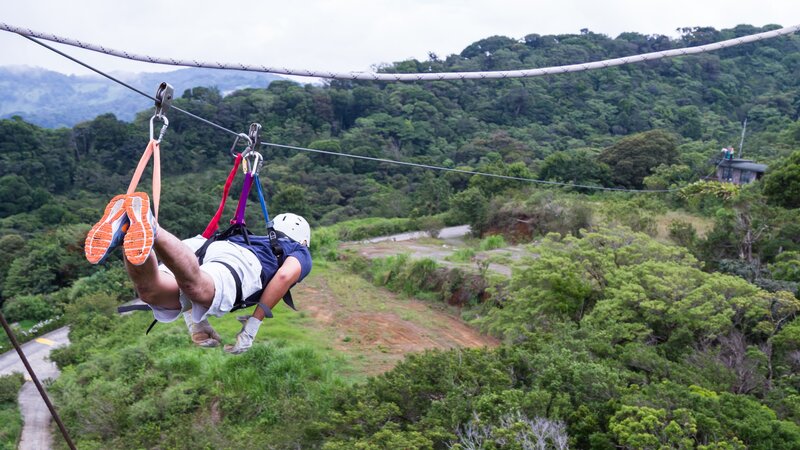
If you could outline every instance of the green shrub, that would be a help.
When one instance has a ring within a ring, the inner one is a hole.
[[[99,334],[112,329],[114,320],[118,319],[116,309],[118,303],[116,299],[105,294],[92,294],[77,299],[72,303],[65,307],[65,313],[66,319],[71,325],[70,335],[71,339],[75,339],[85,336],[95,334]]]
[[[491,235],[481,240],[479,247],[480,251],[486,251],[501,248],[507,246],[507,243],[502,235]]]
[[[81,297],[97,294],[104,294],[116,299],[118,301],[129,301],[133,296],[133,287],[125,269],[121,266],[115,266],[107,268],[102,268],[90,276],[81,278],[76,281],[68,291],[68,300],[72,302]]]
[[[315,259],[320,258],[331,260],[335,260],[337,257],[337,249],[339,242],[337,231],[329,227],[325,228],[322,228],[313,232],[309,250]]]
[[[691,223],[679,220],[673,220],[669,226],[669,236],[672,241],[679,245],[689,249],[693,249],[697,243],[697,233],[695,228]]]
[[[775,278],[781,280],[797,282],[800,282],[800,252],[794,251],[780,253],[775,259],[775,263],[769,266],[770,271]]]
[[[343,241],[350,241],[366,239],[373,237],[383,236],[411,231],[419,230],[416,220],[404,218],[371,218],[369,219],[360,219],[339,223],[332,227],[337,231],[338,238]]]
[[[5,403],[15,403],[17,399],[19,391],[24,382],[24,376],[20,373],[16,372],[9,375],[0,376],[0,404]]]
[[[468,262],[474,257],[476,253],[474,249],[470,248],[462,248],[457,250],[452,254],[444,258],[448,261],[457,262]]]
[[[8,321],[15,322],[25,320],[42,321],[61,312],[55,308],[41,295],[24,295],[7,300],[3,306],[3,312]]]

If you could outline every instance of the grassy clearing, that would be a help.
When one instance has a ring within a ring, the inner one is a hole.
[[[657,215],[655,218],[657,226],[657,233],[656,238],[661,242],[669,241],[669,228],[671,223],[675,221],[680,221],[689,223],[696,229],[698,238],[704,238],[714,225],[713,220],[703,217],[691,214],[684,211],[669,211],[664,214]]]
[[[387,313],[395,313],[404,320],[411,321],[424,326],[436,326],[435,322],[430,315],[426,314],[427,310],[416,310],[405,307],[401,302],[389,301],[389,294],[383,289],[376,287],[360,276],[337,268],[330,268],[319,275],[327,279],[327,284],[331,294],[335,296],[341,307],[340,314],[344,316],[356,311],[365,311]]]

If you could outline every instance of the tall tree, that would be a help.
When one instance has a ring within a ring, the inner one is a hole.
[[[598,159],[611,167],[613,174],[613,179],[616,184],[631,188],[641,188],[645,177],[651,174],[655,168],[662,164],[670,165],[674,163],[678,156],[676,136],[664,130],[653,130],[626,137],[611,146],[604,149]]]

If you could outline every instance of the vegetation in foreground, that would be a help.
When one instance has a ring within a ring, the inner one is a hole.
[[[330,356],[324,343],[292,327],[300,315],[283,315],[275,321],[274,341],[262,342],[241,359],[190,347],[182,325],[160,327],[148,338],[140,334],[149,317],[112,318],[108,298],[86,298],[73,309],[75,344],[53,356],[65,372],[52,388],[62,413],[87,448],[188,447],[238,448],[249,445],[335,449],[356,448],[475,448],[513,448],[522,439],[567,443],[573,448],[797,448],[800,438],[796,352],[799,338],[795,319],[800,302],[786,291],[768,292],[738,277],[700,271],[698,260],[686,250],[621,227],[585,231],[580,237],[549,235],[515,269],[511,281],[486,302],[474,305],[469,314],[476,325],[503,337],[506,343],[497,349],[431,351],[410,356],[391,371],[363,382],[341,379],[342,361]],[[427,289],[418,280],[432,280],[438,268],[430,262],[394,258],[368,267],[391,288],[413,294]],[[232,336],[238,324],[231,318],[219,322],[225,333]]]
[[[16,373],[10,375],[0,376],[0,450],[11,450],[16,449],[22,429],[22,419],[17,403],[18,393],[24,382],[22,374]]]

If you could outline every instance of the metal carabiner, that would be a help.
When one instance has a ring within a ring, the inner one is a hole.
[[[163,115],[153,115],[150,120],[150,140],[154,140],[154,120],[157,118],[163,122],[163,126],[161,127],[157,141],[159,143],[161,142],[169,125],[168,119]]]
[[[249,156],[253,158],[253,162],[247,164],[251,165],[250,166],[249,171],[251,175],[255,177],[261,169],[263,162],[263,156],[259,152],[255,151],[251,151]]]
[[[241,133],[239,133],[236,137],[234,142],[230,150],[230,152],[231,156],[235,158],[237,156],[235,151],[240,139],[244,139],[247,143],[247,148],[250,148],[252,146],[252,142],[247,134]],[[245,149],[246,153],[247,149]]]

